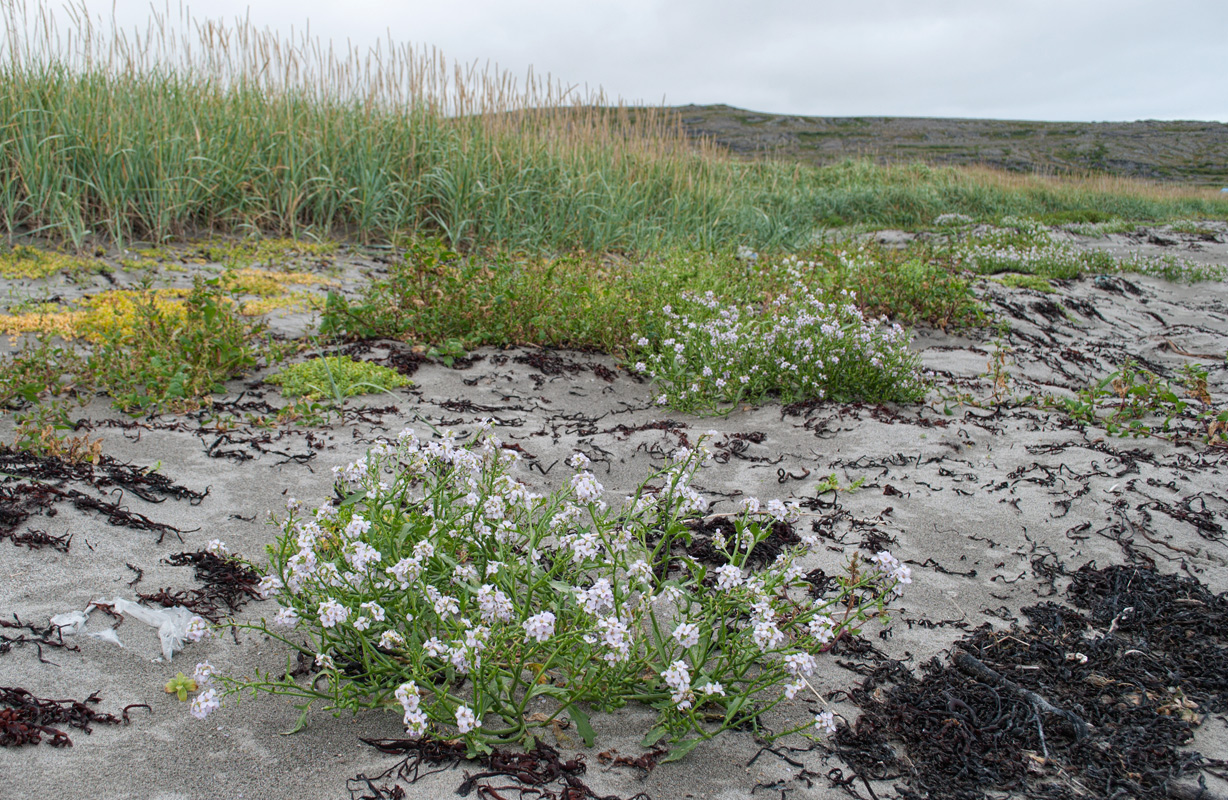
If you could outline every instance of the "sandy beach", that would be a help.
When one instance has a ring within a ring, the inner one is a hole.
[[[163,685],[204,659],[231,676],[285,668],[286,648],[245,632],[191,643],[166,664],[155,629],[131,618],[114,630],[122,645],[89,635],[115,624],[98,610],[65,647],[37,643],[53,615],[85,610],[92,601],[202,588],[191,566],[170,564],[176,554],[200,552],[213,539],[260,565],[289,497],[316,504],[332,493],[332,468],[358,458],[377,439],[429,425],[466,432],[486,417],[523,455],[518,477],[543,491],[567,478],[563,461],[577,450],[588,454],[612,504],[641,482],[673,450],[711,430],[716,459],[695,480],[720,512],[747,496],[798,500],[823,542],[802,561],[805,569],[837,573],[853,551],[887,549],[912,568],[912,581],[887,626],[869,625],[865,645],[824,659],[816,683],[840,717],[854,727],[862,713],[853,691],[887,658],[915,671],[932,659],[949,665],[956,643],[986,624],[993,633],[1028,624],[1025,607],[1062,602],[1078,568],[1138,567],[1197,581],[1213,594],[1228,591],[1228,447],[1203,444],[1189,425],[1162,436],[1118,437],[1022,399],[1029,396],[1073,397],[1129,359],[1173,381],[1187,364],[1208,369],[1206,392],[1217,409],[1228,403],[1228,285],[1183,285],[1128,274],[1057,282],[1051,295],[982,281],[977,294],[1009,330],[919,331],[914,344],[937,385],[924,404],[897,407],[822,403],[737,409],[725,417],[692,417],[656,406],[652,386],[604,355],[522,348],[481,350],[452,366],[416,358],[403,342],[377,341],[349,347],[350,355],[410,371],[413,385],[389,394],[355,398],[328,427],[258,427],[249,421],[283,400],[259,371],[229,385],[207,413],[129,418],[99,398],[80,411],[81,429],[101,439],[106,463],[72,480],[46,477],[62,494],[15,527],[13,536],[37,530],[66,544],[36,547],[0,540],[0,686],[22,688],[39,698],[83,700],[96,695],[96,712],[128,716],[126,724],[93,724],[91,733],[60,724],[73,746],[30,745],[0,749],[0,798],[246,798],[447,797],[479,766],[464,763],[410,780],[382,774],[402,760],[359,741],[403,736],[396,713],[332,714],[313,708],[302,731],[289,735],[300,713],[283,697],[245,697],[200,722]],[[566,759],[582,753],[588,769],[581,777],[598,797],[696,798],[897,796],[908,769],[869,770],[847,740],[782,739],[772,751],[748,733],[729,732],[652,771],[602,763],[602,752],[639,757],[652,712],[632,708],[592,719],[599,738],[591,749],[564,729],[552,743]],[[1196,708],[1199,724],[1185,749],[1228,760],[1228,725],[1216,708]],[[133,492],[107,464],[154,469],[167,483],[162,492]],[[820,704],[800,697],[766,720],[778,727],[814,716]],[[272,618],[276,604],[247,598],[236,619]],[[38,480],[37,464],[16,458],[3,471]],[[1048,763],[1052,781],[1077,788],[1085,779]],[[1226,244],[1207,245],[1196,257],[1224,263]],[[310,319],[292,313],[274,324],[290,334]],[[1228,785],[1203,770],[1212,798],[1228,795]],[[343,266],[349,286],[375,264]],[[861,482],[855,491],[818,491],[831,474],[842,488]],[[0,419],[0,440],[11,441],[10,415]],[[1072,735],[1050,720],[1051,741]],[[1197,785],[1197,769],[1172,784]],[[81,504],[69,490],[101,502]],[[133,528],[132,514],[152,524]]]

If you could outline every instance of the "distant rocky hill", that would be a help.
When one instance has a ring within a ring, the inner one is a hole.
[[[804,117],[751,112],[723,105],[676,107],[689,136],[707,136],[740,156],[766,155],[823,165],[851,157],[865,157],[884,162],[913,161],[960,165],[983,164],[1013,171],[1081,172],[1096,171],[1135,177],[1205,185],[1228,186],[1228,123],[1192,121],[1087,122],[1043,122],[895,117]]]

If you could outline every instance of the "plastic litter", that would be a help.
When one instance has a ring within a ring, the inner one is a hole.
[[[182,650],[187,638],[188,623],[197,615],[182,606],[167,608],[150,608],[120,597],[111,600],[99,599],[89,604],[85,610],[62,613],[51,617],[50,624],[59,628],[62,635],[74,635],[80,633],[86,626],[90,613],[100,605],[108,606],[116,613],[135,619],[157,629],[164,660],[170,662],[175,652]],[[103,631],[86,633],[88,635],[124,647],[113,627]]]
[[[88,620],[88,611],[93,608],[92,604],[86,612],[78,611],[67,612],[53,616],[49,620],[50,625],[59,629],[61,635],[74,635],[80,632],[85,626]]]
[[[105,641],[111,642],[121,647],[124,647],[117,634],[116,629],[113,627],[100,631],[87,633],[87,636]]]

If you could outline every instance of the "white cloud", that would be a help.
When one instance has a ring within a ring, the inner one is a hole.
[[[309,17],[313,34],[366,46],[390,32],[395,40],[437,46],[450,60],[495,62],[519,77],[531,66],[570,85],[603,86],[609,94],[637,102],[724,103],[764,111],[820,115],[953,116],[1074,120],[1158,118],[1228,119],[1228,4],[1218,0],[745,0],[542,0],[429,0],[352,0],[340,2],[269,0],[251,3],[250,18],[259,27],[301,30]],[[230,19],[247,11],[245,0],[210,0],[207,15]],[[120,0],[115,10],[128,25],[149,17],[145,0]],[[86,0],[93,13],[110,15],[111,0]]]

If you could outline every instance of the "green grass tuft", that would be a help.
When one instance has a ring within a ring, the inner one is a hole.
[[[411,381],[393,369],[343,356],[325,356],[291,365],[266,378],[267,382],[279,386],[284,397],[295,398],[320,399],[326,397],[346,398],[364,394],[384,392],[403,386],[411,385]]]

